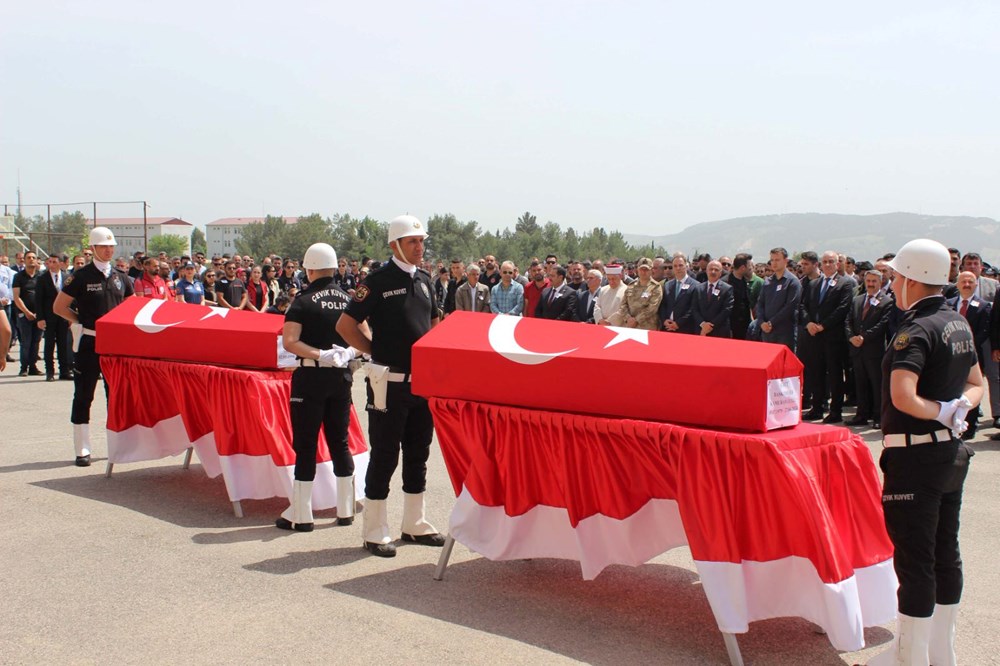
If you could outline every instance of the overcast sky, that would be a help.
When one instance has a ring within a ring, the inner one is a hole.
[[[200,226],[218,217],[342,212],[388,219],[404,211],[423,216],[449,212],[488,228],[510,227],[523,211],[581,230],[599,226],[631,233],[667,234],[697,222],[749,215],[791,212],[879,213],[892,211],[1000,217],[1000,4],[987,2],[592,2],[253,2],[33,2],[3,2],[0,25],[0,203],[15,202],[18,173],[25,203],[147,199],[153,216],[179,216]],[[141,216],[139,205],[99,209],[118,216]]]

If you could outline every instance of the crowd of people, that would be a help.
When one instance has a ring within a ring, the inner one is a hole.
[[[523,273],[515,263],[487,255],[475,261],[424,261],[421,267],[431,275],[436,304],[443,317],[458,310],[555,319],[695,335],[776,342],[788,346],[804,363],[803,407],[805,420],[842,423],[844,405],[857,406],[849,425],[879,427],[881,357],[898,324],[900,312],[893,306],[891,254],[861,262],[841,253],[804,251],[793,260],[783,248],[775,248],[762,263],[746,253],[715,257],[703,252],[690,260],[682,253],[627,261],[618,258],[562,261],[555,255],[531,259]],[[207,257],[202,252],[172,258],[163,253],[116,258],[115,266],[130,278],[136,295],[282,315],[309,281],[298,260],[271,254],[258,260],[237,254]],[[65,280],[91,261],[89,249],[76,256],[47,257],[43,265],[34,252],[17,252],[13,262],[0,255],[0,301],[11,327],[11,346],[20,345],[20,375],[42,375],[38,363],[41,350],[47,379],[71,379],[72,353],[65,321],[52,312],[52,303]],[[1000,414],[1000,369],[1000,308],[994,307],[998,271],[971,252],[964,255],[952,247],[952,271],[944,294],[972,325],[982,369],[990,384],[993,414]],[[380,262],[368,258],[340,257],[333,283],[350,295]],[[979,418],[973,412],[965,438],[976,436]],[[4,349],[5,362],[16,362],[8,349]],[[993,419],[992,426],[1000,429],[1000,418]]]

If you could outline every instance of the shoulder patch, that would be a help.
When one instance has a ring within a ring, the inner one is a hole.
[[[361,284],[363,285],[358,286],[353,297],[355,301],[360,302],[364,301],[370,293],[370,289],[367,285]]]
[[[66,277],[64,281],[63,280],[64,287],[72,282],[74,276],[70,275]]]
[[[894,349],[898,351],[905,349],[909,345],[910,339],[909,335],[905,332],[897,335],[894,341],[893,345]]]

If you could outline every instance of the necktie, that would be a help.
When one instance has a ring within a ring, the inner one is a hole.
[[[822,303],[825,297],[829,284],[828,279],[824,277],[821,284],[819,301]]]
[[[961,307],[959,313],[964,317],[967,315],[969,299],[963,299]]]
[[[862,317],[862,321],[866,318],[869,311],[871,307],[871,299],[867,297],[863,308]]]
[[[554,302],[557,291],[556,288],[552,287],[550,293],[549,299],[548,301],[548,305],[550,305]]]
[[[681,287],[681,281],[676,279],[675,284],[675,293],[674,295],[675,299],[679,297],[679,295]]]
[[[712,283],[708,283],[708,299],[711,300],[715,287]]]

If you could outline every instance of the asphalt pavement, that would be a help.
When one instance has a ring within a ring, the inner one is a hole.
[[[431,580],[440,549],[401,544],[396,559],[372,558],[361,547],[361,522],[337,528],[333,511],[317,512],[314,533],[291,533],[272,526],[287,500],[243,501],[244,518],[235,518],[221,478],[208,479],[197,462],[183,471],[181,457],[146,463],[116,465],[112,478],[105,479],[105,403],[100,390],[93,409],[94,466],[75,468],[69,413],[73,382],[16,377],[16,362],[0,375],[0,663],[5,664],[442,664],[725,664],[729,661],[687,548],[675,549],[640,567],[611,566],[593,581],[583,581],[577,563],[552,559],[492,563],[457,544],[444,581]],[[976,452],[966,486],[961,536],[967,583],[957,629],[959,664],[1000,664],[995,627],[1000,626],[1000,578],[994,561],[999,553],[1000,443],[987,439],[996,430],[984,427],[973,444]],[[852,664],[866,659],[890,642],[892,626],[866,629],[867,650],[840,654],[803,619],[783,618],[753,623],[738,640],[747,664]],[[444,531],[454,495],[435,441],[429,466],[428,516]],[[398,471],[389,503],[390,525],[398,527],[402,509]],[[863,431],[874,455],[878,456],[877,432]],[[137,385],[136,389],[155,399],[157,385]],[[360,417],[365,419],[359,390],[355,392]]]

